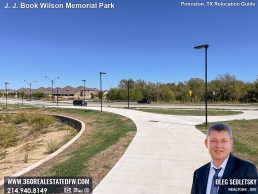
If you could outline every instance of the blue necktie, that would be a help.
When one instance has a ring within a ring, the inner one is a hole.
[[[218,186],[215,185],[215,180],[218,179],[218,175],[220,171],[222,168],[216,169],[217,168],[213,168],[215,171],[215,176],[214,174],[211,186],[210,194],[217,194],[218,190]]]

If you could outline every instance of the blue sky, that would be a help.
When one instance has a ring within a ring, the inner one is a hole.
[[[99,88],[99,71],[108,72],[103,77],[103,89],[108,89],[112,87],[116,87],[121,79],[142,79],[146,81],[167,83],[171,82],[186,81],[193,77],[204,78],[204,50],[193,50],[194,45],[209,44],[208,57],[208,80],[214,79],[220,74],[233,74],[242,81],[254,81],[258,74],[258,19],[258,4],[254,7],[182,7],[179,0],[125,0],[103,1],[115,3],[115,9],[4,9],[5,2],[22,2],[11,0],[1,0],[0,5],[0,88],[4,88],[4,82],[10,82],[9,88],[16,89],[29,86],[22,80],[37,81],[31,88],[50,87],[52,83],[44,77],[48,75],[52,80],[59,76],[61,78],[55,82],[55,86],[62,87],[69,85],[76,87],[83,84],[82,79],[86,79],[86,86]],[[93,3],[101,1],[76,0],[56,0],[52,1],[36,0],[26,0],[27,3],[51,2],[60,3],[72,2],[81,3]]]

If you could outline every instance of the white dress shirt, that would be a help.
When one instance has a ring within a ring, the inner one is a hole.
[[[222,178],[220,177],[222,177],[227,163],[229,157],[228,155],[227,159],[225,159],[223,163],[218,168],[216,167],[215,166],[211,160],[211,162],[209,174],[208,179],[206,191],[206,194],[210,194],[211,186],[213,178],[213,177],[215,174],[215,170],[213,168],[219,169],[220,167],[221,169],[219,173],[218,172],[218,177]]]

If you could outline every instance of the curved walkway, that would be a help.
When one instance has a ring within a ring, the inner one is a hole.
[[[191,189],[192,177],[194,170],[204,164],[210,161],[210,157],[204,145],[205,135],[196,129],[195,125],[199,124],[204,122],[204,116],[185,116],[165,115],[149,113],[133,110],[113,108],[108,108],[104,107],[103,111],[111,112],[125,116],[133,120],[137,127],[137,134],[124,154],[113,168],[94,190],[94,194],[160,194],[164,193],[169,194],[189,194]],[[258,111],[244,111],[242,115],[226,116],[211,116],[207,118],[209,122],[239,119],[253,119],[258,118]],[[85,109],[92,109],[99,110],[99,107],[89,108]],[[75,107],[66,107],[70,109]]]

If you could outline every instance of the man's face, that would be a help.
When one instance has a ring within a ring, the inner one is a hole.
[[[231,151],[233,145],[233,141],[230,137],[229,133],[226,131],[221,131],[211,130],[210,133],[206,139],[205,142],[206,147],[207,147],[212,158],[213,163],[219,164],[219,165],[223,163],[223,162],[229,155]]]

